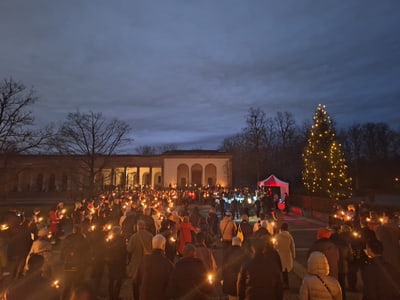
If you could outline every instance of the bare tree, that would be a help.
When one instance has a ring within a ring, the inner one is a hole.
[[[299,132],[300,139],[304,141],[305,143],[308,140],[311,127],[312,127],[310,120],[306,119],[307,120],[303,120],[300,127]]]
[[[168,151],[174,151],[178,149],[176,148],[178,148],[176,144],[165,144],[167,145],[158,146],[157,149],[158,147],[158,152],[161,154]]]
[[[131,143],[132,139],[127,136],[132,128],[126,123],[116,119],[107,119],[100,113],[91,112],[83,113],[79,112],[69,113],[66,120],[60,127],[53,143],[61,154],[70,155],[75,155],[81,157],[79,169],[81,173],[79,177],[87,179],[84,181],[79,181],[80,187],[87,191],[87,196],[92,196],[95,191],[96,183],[96,176],[102,172],[110,156],[116,153],[118,150]]]
[[[156,155],[164,153],[164,152],[177,150],[177,146],[174,144],[167,144],[165,145],[155,146],[145,145],[139,146],[135,148],[136,153],[140,155]]]
[[[232,168],[232,181],[236,186],[240,186],[247,185],[254,182],[254,162],[250,158],[249,151],[245,144],[246,139],[244,133],[238,133],[224,139],[219,149],[227,152],[233,155],[232,164],[230,167]]]
[[[135,148],[136,153],[140,155],[155,155],[157,152],[157,148],[149,145],[142,145],[144,146],[139,146]]]
[[[361,124],[353,124],[347,131],[345,145],[347,145],[349,151],[351,161],[353,161],[354,169],[354,182],[356,190],[358,190],[360,186],[359,179],[359,167],[361,158],[361,154],[363,143],[363,132]]]
[[[286,149],[287,145],[291,143],[295,137],[296,131],[296,122],[294,118],[292,113],[291,113],[287,111],[283,112],[277,112],[277,114],[274,120],[277,130],[277,137],[278,143],[281,149]]]
[[[367,158],[372,160],[383,159],[387,159],[389,155],[393,150],[394,145],[393,144],[395,137],[395,132],[389,128],[389,126],[385,123],[367,123],[362,126],[363,134],[363,139],[365,147],[365,153]]]
[[[27,89],[22,83],[14,81],[13,79],[5,79],[0,85],[0,154],[5,155],[13,155],[31,151],[38,148],[48,138],[51,133],[50,129],[46,128],[41,130],[34,128],[34,118],[29,108],[32,105],[36,102],[37,98],[34,94],[33,89]]]
[[[266,147],[268,142],[267,138],[267,128],[270,123],[266,116],[265,112],[259,108],[250,108],[249,113],[246,119],[246,127],[242,130],[245,138],[245,144],[249,150],[250,148],[254,155],[254,159],[256,174],[256,178],[258,182],[260,179],[260,165],[262,160],[261,157],[261,150]],[[268,132],[273,132],[273,130],[271,131],[269,130]]]
[[[21,82],[17,82],[12,79],[5,79],[0,84],[0,166],[1,170],[0,177],[0,184],[5,186],[4,190],[7,194],[8,191],[17,188],[10,185],[18,174],[23,171],[22,169],[10,168],[13,160],[23,153],[31,153],[38,150],[51,135],[51,131],[50,127],[39,129],[35,127],[33,115],[29,108],[36,102],[37,98],[34,93],[33,89],[27,89]],[[5,194],[1,196],[8,197]]]
[[[237,151],[239,149],[243,149],[244,147],[245,142],[245,138],[243,134],[242,133],[238,133],[236,134],[231,136],[224,139],[221,146],[220,145],[219,149],[224,151],[233,153]]]

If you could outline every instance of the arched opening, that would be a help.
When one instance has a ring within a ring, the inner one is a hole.
[[[118,188],[123,189],[125,189],[126,181],[126,176],[125,172],[120,172],[118,173],[117,174],[117,184]]]
[[[192,182],[191,182],[193,185],[202,186],[202,181],[203,169],[201,165],[199,164],[194,164],[191,168]]]
[[[63,191],[67,191],[68,183],[68,176],[65,174],[63,174],[62,177],[61,186],[61,190]]]
[[[206,184],[210,186],[215,186],[216,184],[217,173],[217,169],[215,165],[213,164],[207,164],[205,168],[205,174]]]
[[[142,178],[142,185],[150,186],[151,184],[151,180],[150,175],[147,171],[146,173],[143,173]]]
[[[185,164],[180,164],[177,169],[177,185],[183,187],[187,185],[189,181],[189,167]]]
[[[48,184],[48,191],[50,192],[55,191],[56,187],[55,182],[55,175],[53,172],[51,175],[50,173]]]
[[[159,187],[163,186],[162,185],[162,179],[161,172],[156,172],[153,177],[153,180],[154,186]]]
[[[43,174],[38,174],[36,180],[36,191],[41,192],[43,191]]]
[[[137,177],[137,173],[135,172],[131,172],[127,174],[127,186],[131,188],[135,186],[137,183],[138,182]]]
[[[103,191],[104,189],[104,174],[100,172],[101,173],[97,173],[95,177],[95,183],[94,185],[96,190],[99,191]]]

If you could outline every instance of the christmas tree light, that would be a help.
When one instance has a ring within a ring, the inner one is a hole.
[[[303,153],[303,157],[304,169],[302,175],[305,188],[313,194],[329,197],[336,200],[343,199],[351,197],[352,187],[351,189],[352,180],[348,177],[346,172],[347,168],[340,144],[336,141],[335,134],[331,119],[328,114],[324,105],[319,104],[313,118],[314,124],[311,128],[308,141]]]

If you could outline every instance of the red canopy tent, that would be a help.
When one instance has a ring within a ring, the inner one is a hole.
[[[263,187],[279,187],[280,189],[281,198],[286,192],[288,196],[289,194],[289,183],[283,181],[279,179],[274,175],[272,174],[267,178],[263,180],[258,182],[257,185],[262,188]]]

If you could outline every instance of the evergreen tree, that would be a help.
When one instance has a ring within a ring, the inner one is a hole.
[[[341,150],[341,146],[336,141],[335,131],[333,126],[332,121],[327,112],[324,105],[319,104],[313,118],[314,122],[311,128],[307,144],[304,150],[303,155],[304,168],[303,173],[303,182],[306,189],[313,194],[323,196],[328,196],[333,199],[346,198],[351,196],[351,178],[347,178],[345,161]]]
[[[350,198],[352,193],[352,179],[346,176],[347,164],[346,166],[344,156],[341,150],[341,145],[334,140],[330,148],[330,153],[329,158],[330,160],[331,170],[328,174],[327,178],[328,182],[328,196],[332,199],[338,200],[341,199]]]

